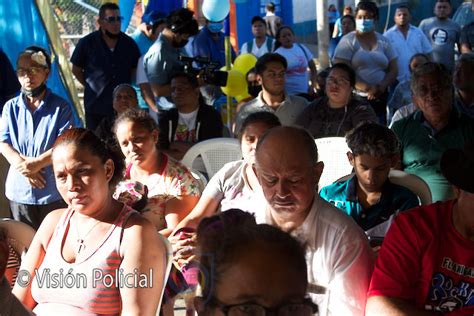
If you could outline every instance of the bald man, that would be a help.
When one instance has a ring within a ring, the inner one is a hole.
[[[320,198],[317,192],[317,185],[324,167],[322,162],[317,162],[318,154],[314,140],[305,130],[293,127],[277,127],[270,130],[258,142],[256,154],[256,172],[268,205],[266,211],[256,215],[258,222],[274,225],[291,234],[307,246],[307,256],[309,291],[313,299],[320,307],[321,314],[336,315],[364,315],[368,287],[373,267],[374,257],[364,233],[351,218]]]

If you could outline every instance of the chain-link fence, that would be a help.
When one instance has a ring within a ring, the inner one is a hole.
[[[103,0],[49,0],[53,10],[63,42],[64,48],[70,57],[79,39],[98,29],[97,20],[99,11],[99,7],[103,4]],[[136,21],[132,19],[127,33],[135,29],[136,25]],[[139,1],[136,6],[140,6]]]

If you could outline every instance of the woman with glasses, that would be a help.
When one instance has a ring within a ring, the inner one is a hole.
[[[339,63],[334,65],[330,68],[325,87],[326,96],[320,98],[311,103],[301,114],[296,123],[308,130],[314,138],[330,137],[337,136],[343,137],[346,132],[357,126],[360,122],[367,121],[377,122],[377,118],[370,105],[353,94],[354,87],[356,82],[356,75],[353,69],[348,65],[343,63]]]
[[[355,19],[356,19],[356,30],[343,37],[336,48],[333,60],[334,64],[341,62],[349,64],[356,72],[357,77],[355,85],[356,93],[368,101],[376,113],[380,123],[386,124],[386,108],[388,96],[388,89],[395,81],[398,73],[397,62],[397,56],[390,43],[383,35],[375,31],[375,25],[379,17],[379,11],[377,6],[374,2],[368,1],[362,1],[357,4]]]
[[[10,167],[6,182],[5,194],[10,203],[10,208],[14,219],[24,222],[37,229],[46,215],[52,210],[64,207],[65,204],[56,188],[51,162],[51,148],[57,137],[65,130],[76,125],[70,105],[63,99],[47,88],[46,83],[51,67],[51,58],[45,49],[35,46],[30,46],[20,53],[17,60],[16,71],[21,87],[21,92],[19,96],[8,101],[3,108],[0,130],[0,150],[9,163]]]
[[[275,315],[310,316],[317,312],[317,307],[311,300],[306,297],[308,282],[304,248],[293,237],[277,228],[264,224],[257,225],[253,216],[243,211],[235,209],[205,219],[200,223],[197,233],[197,240],[199,252],[200,272],[202,293],[194,301],[198,315],[258,316]]]

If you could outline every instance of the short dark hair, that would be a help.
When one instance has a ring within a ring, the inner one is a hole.
[[[447,89],[453,89],[452,74],[447,68],[447,67],[440,63],[431,62],[427,62],[413,70],[410,83],[410,87],[413,94],[417,95],[418,91],[419,93],[420,78],[427,75],[432,75],[436,77],[437,81],[439,82],[441,86]]]
[[[99,18],[102,19],[105,17],[105,11],[107,10],[111,10],[115,11],[116,10],[120,10],[119,6],[116,3],[108,2],[100,6],[99,11]]]
[[[341,23],[344,19],[348,19],[353,23],[354,27],[356,25],[355,18],[351,15],[347,14],[349,15],[345,15],[341,17]]]
[[[342,70],[342,71],[346,72],[349,77],[350,86],[353,87],[355,86],[356,80],[356,74],[353,68],[349,65],[345,63],[336,63],[329,69],[329,73],[336,69]]]
[[[437,0],[436,3],[441,2],[445,2],[451,5],[451,1],[449,0]]]
[[[176,72],[171,76],[171,80],[170,81],[177,78],[185,78],[191,86],[195,88],[199,87],[199,83],[195,75],[189,74],[191,73],[181,72]]]
[[[188,34],[192,36],[197,34],[199,30],[198,28],[198,24],[196,20],[193,16],[194,12],[188,9],[184,8],[179,9],[175,10],[169,14],[166,18],[166,27],[170,29],[173,33],[182,34]]]
[[[356,156],[364,154],[378,158],[388,158],[400,154],[400,142],[396,134],[392,130],[385,126],[372,122],[362,122],[357,126],[346,134],[345,138],[348,146],[352,153]]]
[[[53,146],[53,154],[58,147],[65,145],[73,144],[78,148],[87,150],[100,159],[103,164],[109,159],[113,160],[114,166],[114,173],[109,183],[110,187],[114,188],[117,183],[122,179],[125,166],[122,154],[104,142],[89,129],[81,128],[72,128],[64,131],[56,140]]]
[[[410,13],[410,7],[409,9],[408,5],[404,4],[402,4],[398,6],[395,11],[401,9],[405,9],[409,11]]]
[[[265,20],[262,17],[258,16],[254,16],[251,20],[251,25],[252,25],[257,22],[261,22],[262,23],[266,26]]]
[[[132,108],[119,115],[116,119],[113,128],[113,132],[115,133],[117,132],[117,128],[121,123],[125,121],[129,121],[137,124],[151,133],[155,130],[158,130],[158,125],[156,121],[151,117],[147,111],[139,109]]]
[[[283,66],[286,71],[288,65],[286,59],[282,55],[275,53],[267,53],[258,58],[258,59],[255,65],[256,73],[260,75],[265,71],[268,64],[272,62],[279,63]]]
[[[274,12],[275,10],[275,4],[272,2],[270,2],[266,4],[266,9],[271,12]]]
[[[281,126],[281,122],[280,121],[276,115],[270,112],[265,111],[261,111],[259,112],[251,113],[244,119],[240,129],[238,132],[238,138],[241,142],[244,133],[247,127],[252,124],[257,123],[262,123],[267,125],[269,129],[277,126]]]
[[[237,259],[249,249],[260,251],[277,251],[285,260],[281,263],[288,264],[295,272],[300,273],[301,281],[307,287],[307,266],[305,258],[305,248],[291,235],[273,226],[265,224],[257,224],[253,215],[238,209],[229,210],[203,219],[197,229],[197,246],[200,255],[199,260],[201,268],[200,279],[202,290],[202,296],[208,303],[215,294],[216,285],[210,282],[218,282],[229,268],[238,261]]]
[[[374,17],[374,20],[378,20],[379,18],[379,10],[376,4],[377,3],[375,3],[371,1],[362,1],[358,3],[355,11],[357,16],[358,11],[361,10],[368,11],[372,13]]]

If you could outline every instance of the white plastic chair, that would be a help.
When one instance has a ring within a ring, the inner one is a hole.
[[[392,183],[405,187],[411,191],[418,196],[422,205],[432,204],[432,195],[429,187],[427,183],[421,178],[413,174],[411,174],[398,170],[391,169],[389,174],[389,178]],[[350,178],[354,174],[349,174],[345,176],[335,181],[335,182],[339,182],[344,181]]]
[[[352,172],[352,167],[349,162],[347,156],[347,152],[350,151],[347,145],[344,137],[327,137],[315,139],[318,150],[319,161],[324,162],[324,169],[319,182],[319,189],[332,183],[341,177]]]
[[[188,150],[181,161],[186,166],[191,169],[201,171],[206,173],[209,179],[227,163],[238,160],[242,158],[239,141],[233,138],[214,138],[197,143]],[[202,157],[202,161],[205,170],[201,170],[200,168],[195,166],[198,157]]]

